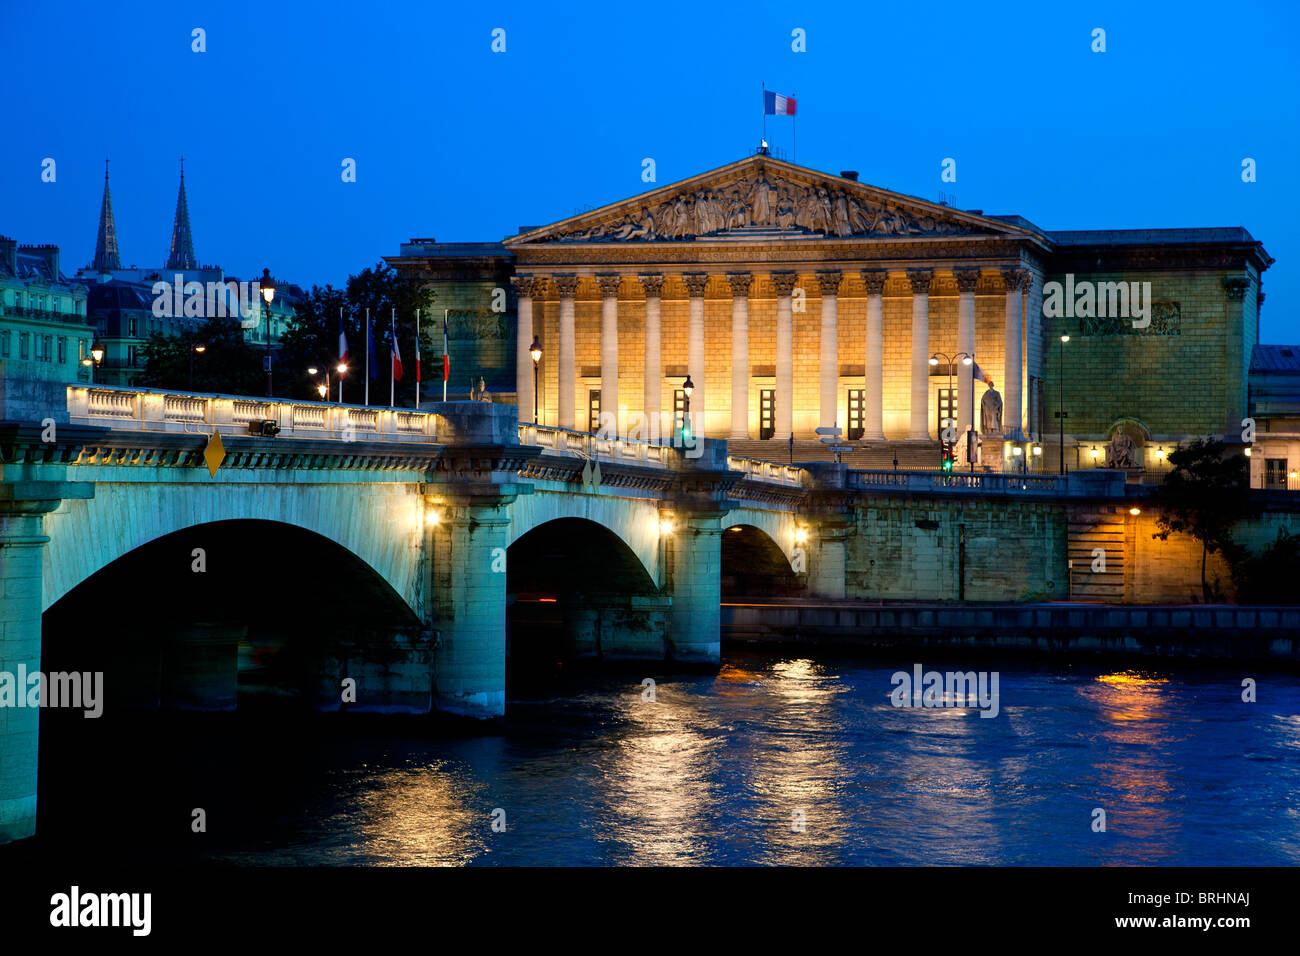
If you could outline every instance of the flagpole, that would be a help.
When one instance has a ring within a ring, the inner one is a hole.
[[[395,388],[396,348],[395,307],[393,307],[390,322],[390,408],[395,407]]]
[[[444,367],[443,390],[443,402],[447,402],[447,357],[449,348],[447,338],[447,327],[448,309],[444,308]]]
[[[416,368],[415,397],[415,406],[418,410],[420,403],[421,362],[420,351],[420,334],[419,327],[420,311],[417,307],[415,319],[415,346]]]
[[[766,113],[765,80],[762,85],[763,89],[762,104],[761,108],[762,116],[763,131],[761,143],[766,143]]]
[[[793,151],[793,155],[792,162],[797,165],[797,105],[796,106],[795,115],[791,117],[792,121]],[[798,100],[798,93],[792,93],[791,97],[797,104]]]
[[[343,402],[343,380],[344,376],[341,372],[338,377],[338,400],[341,405]],[[343,307],[340,306],[339,311],[340,333],[343,334]],[[339,359],[341,365],[344,361],[344,356],[340,354]]]
[[[370,310],[368,306],[366,309],[366,336],[365,365],[363,373],[365,378],[364,405],[369,406],[370,356],[371,332],[371,325]]]

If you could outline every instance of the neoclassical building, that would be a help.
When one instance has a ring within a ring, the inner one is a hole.
[[[860,183],[855,171],[830,176],[759,152],[722,168],[492,243],[411,242],[390,263],[430,280],[442,301],[490,317],[492,296],[506,303],[494,335],[513,340],[513,368],[497,368],[497,400],[518,401],[520,420],[655,438],[672,435],[686,408],[685,381],[691,379],[690,411],[696,434],[732,440],[747,453],[783,458],[792,435],[804,449],[822,426],[839,426],[864,463],[890,458],[933,468],[947,419],[960,439],[971,424],[981,433],[985,467],[1002,468],[1016,456],[1041,468],[1102,466],[1113,453],[1134,468],[1159,469],[1158,449],[1195,434],[1225,434],[1245,413],[1252,348],[1258,341],[1259,278],[1272,261],[1245,229],[1137,230],[1051,233],[1018,216],[959,209]],[[542,346],[534,406],[533,339]],[[1064,410],[1064,455],[1058,440]]]

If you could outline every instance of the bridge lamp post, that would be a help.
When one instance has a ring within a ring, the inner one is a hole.
[[[1064,345],[1069,342],[1070,338],[1069,334],[1062,334],[1060,338],[1060,358],[1058,374],[1059,384],[1059,406],[1056,415],[1060,421],[1059,440],[1060,444],[1059,455],[1059,470],[1061,474],[1065,474],[1064,444],[1064,420],[1068,415],[1064,408]]]
[[[338,376],[338,403],[343,404],[343,379],[348,369],[347,363],[339,363],[336,368]]]
[[[190,351],[189,360],[189,389],[192,393],[194,389],[194,354],[203,354],[206,350],[206,346],[200,343],[193,346]]]
[[[88,368],[90,373],[90,380],[89,384],[94,385],[94,370],[101,362],[105,353],[104,346],[97,340],[93,342],[90,351],[90,356],[82,359],[82,364]]]
[[[543,348],[541,343],[539,337],[535,335],[529,351],[533,362],[534,370],[534,425],[539,424],[538,411],[538,388],[539,376],[538,378],[539,365],[543,352]]]
[[[268,269],[264,268],[260,284],[261,293],[265,301],[266,313],[266,353],[264,359],[264,363],[267,379],[267,398],[273,398],[271,339],[271,305],[276,293],[276,287]]]
[[[317,382],[315,388],[322,400],[327,400],[329,389],[329,371],[327,367],[325,371],[325,380],[322,382]],[[314,376],[318,374],[318,369],[315,367],[309,367],[307,371],[309,375]]]

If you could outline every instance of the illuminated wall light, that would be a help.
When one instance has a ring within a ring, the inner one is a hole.
[[[1135,506],[1129,509],[1129,513],[1133,516],[1137,516],[1141,514],[1141,509]]]
[[[441,515],[436,511],[429,511],[426,517],[426,522],[428,526],[433,527],[439,525],[441,520]]]
[[[659,530],[662,535],[669,535],[673,533],[674,529],[674,524],[671,519],[662,519],[659,524]]]
[[[797,544],[802,544],[807,542],[808,538],[808,533],[807,529],[802,527],[796,529],[794,533],[794,539]]]

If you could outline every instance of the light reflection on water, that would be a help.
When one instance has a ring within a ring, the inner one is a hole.
[[[1300,684],[1293,675],[1259,675],[1259,704],[1241,702],[1240,674],[1202,671],[1164,675],[1055,665],[1000,667],[1000,713],[988,720],[973,709],[893,707],[890,674],[913,665],[731,654],[716,675],[656,674],[656,701],[644,702],[639,676],[579,679],[549,698],[514,701],[501,733],[457,736],[422,721],[331,722],[310,743],[253,720],[221,724],[209,745],[171,753],[167,772],[215,807],[212,819],[235,818],[208,833],[192,852],[200,860],[241,864],[496,865],[863,864],[1300,865]],[[112,814],[159,813],[136,793]],[[1107,813],[1107,833],[1092,833],[1092,811],[1099,806]],[[492,832],[492,811],[505,811],[506,832]],[[804,813],[804,832],[792,826],[797,809]]]

